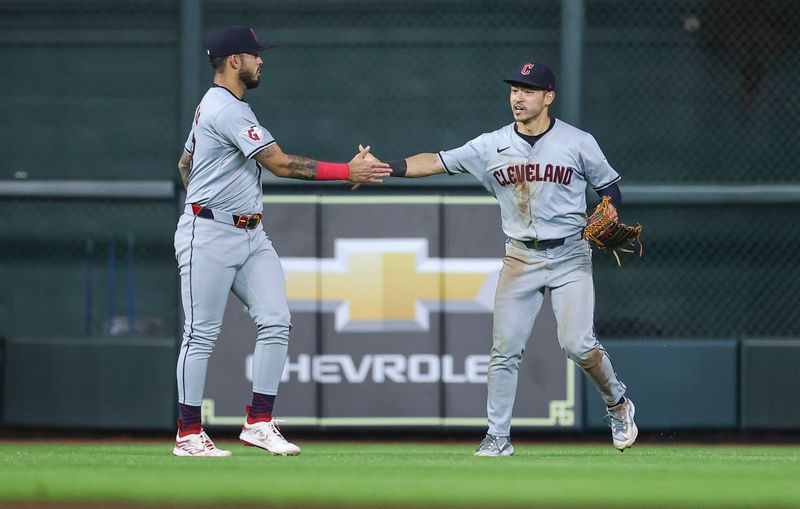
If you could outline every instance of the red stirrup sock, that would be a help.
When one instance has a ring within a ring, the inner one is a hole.
[[[269,395],[253,392],[252,405],[248,414],[248,422],[252,423],[261,420],[268,421],[272,420],[272,412],[276,395]],[[251,422],[250,418],[252,418],[252,422]]]

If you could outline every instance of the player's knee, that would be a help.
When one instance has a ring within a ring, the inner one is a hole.
[[[526,341],[516,338],[511,335],[502,333],[495,330],[493,336],[493,342],[491,352],[492,357],[498,356],[505,357],[512,357],[521,356],[525,347]]]
[[[217,339],[221,331],[221,322],[217,320],[204,320],[198,319],[193,322],[186,322],[183,329],[184,335],[184,344],[188,341],[209,343],[213,344]]]
[[[258,336],[257,341],[264,344],[288,344],[289,334],[292,325],[288,322],[278,323],[264,324],[258,325]]]
[[[589,369],[596,365],[602,361],[604,352],[601,348],[595,346],[588,349],[581,349],[569,350],[565,349],[567,356],[582,368],[585,369]]]
[[[514,368],[518,366],[522,359],[524,349],[523,347],[509,348],[507,344],[503,345],[498,345],[496,342],[491,351],[489,366],[490,371]]]
[[[183,345],[186,348],[187,352],[191,352],[193,356],[208,357],[212,352],[216,341],[217,335],[210,335],[194,332],[194,333],[185,337]]]

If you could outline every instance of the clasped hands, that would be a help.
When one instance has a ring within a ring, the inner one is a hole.
[[[350,177],[348,181],[354,184],[351,189],[353,191],[357,190],[363,183],[383,183],[383,177],[387,177],[391,175],[392,171],[388,164],[381,161],[370,153],[371,148],[369,145],[365,147],[359,143],[358,152],[349,163],[350,169]]]

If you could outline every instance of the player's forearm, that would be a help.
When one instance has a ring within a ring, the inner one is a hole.
[[[431,153],[422,153],[407,158],[403,161],[394,161],[389,164],[393,170],[393,176],[401,176],[407,178],[418,178],[443,173],[444,169],[437,154]]]
[[[318,171],[318,161],[301,156],[287,155],[286,161],[279,165],[273,172],[280,177],[304,180],[316,180]]]
[[[278,177],[305,180],[324,180],[347,179],[349,174],[347,165],[322,162],[302,156],[287,154],[281,151],[276,143],[255,154],[254,159]]]
[[[601,200],[605,196],[609,196],[611,202],[619,213],[622,205],[621,200],[621,191],[618,184],[613,184],[597,192]]]
[[[190,154],[184,152],[184,153],[178,163],[178,170],[181,176],[182,182],[185,188],[188,188],[189,177],[191,170],[192,162],[192,158]]]
[[[179,168],[180,176],[181,174],[181,179],[185,189],[188,189],[189,177],[189,169]]]
[[[297,156],[283,153],[275,143],[257,153],[254,157],[255,160],[278,177],[305,180],[315,180],[317,175],[317,161],[301,156]]]
[[[273,172],[280,177],[304,180],[347,180],[351,175],[349,164],[343,163],[330,163],[311,159],[301,156],[289,155],[287,161],[276,168]]]

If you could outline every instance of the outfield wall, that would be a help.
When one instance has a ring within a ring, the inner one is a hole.
[[[293,319],[289,358],[276,411],[298,426],[483,426],[493,293],[504,245],[496,202],[480,195],[427,192],[419,194],[302,194],[287,192],[265,195],[265,226],[282,258]],[[57,296],[50,306],[66,317],[62,330],[84,330],[85,334],[24,335],[23,330],[50,330],[57,321],[41,319],[45,293],[20,289],[13,301],[19,312],[8,317],[16,333],[7,335],[3,356],[3,413],[5,426],[53,425],[95,428],[171,428],[174,421],[174,365],[180,325],[174,261],[167,246],[172,236],[165,233],[154,241],[166,255],[146,258],[145,270],[139,264],[135,244],[115,255],[76,257],[73,269],[83,283],[55,278],[48,281],[47,296],[68,295],[68,310]],[[718,305],[728,300],[723,283],[730,280],[727,272],[708,272],[706,283],[691,280],[692,273],[674,270],[683,263],[657,247],[671,231],[663,227],[647,230],[645,258],[625,257],[622,269],[607,254],[595,253],[598,333],[638,406],[642,429],[679,429],[796,428],[800,423],[794,407],[780,403],[794,399],[793,366],[800,348],[791,335],[762,341],[733,333],[727,337],[664,337],[661,328],[707,330],[709,320],[757,326],[759,308]],[[515,415],[516,428],[577,430],[602,428],[602,403],[557,346],[553,313],[545,306],[529,343],[522,369]],[[236,425],[251,388],[249,359],[256,331],[244,307],[231,295],[220,340],[209,367],[204,413],[209,425]],[[11,277],[19,277],[37,266],[22,256],[4,268]],[[131,196],[107,210],[146,210],[149,204]],[[685,299],[707,302],[704,315],[684,315]],[[154,209],[164,221],[174,222],[177,205],[164,202]],[[41,410],[41,402],[49,400],[63,419],[54,424]],[[68,237],[77,225],[91,236],[93,223],[66,223],[60,235]],[[165,274],[160,281],[139,280],[153,266]],[[102,215],[94,220],[97,231],[113,228],[114,222]],[[161,301],[170,305],[149,317],[141,311]],[[654,286],[653,272],[672,275]],[[769,327],[792,327],[784,318]],[[697,285],[692,295],[685,295],[685,285]],[[738,270],[740,281],[748,274],[744,266]]]
[[[795,368],[800,358],[800,339],[701,340],[605,340],[605,345],[637,406],[637,423],[641,430],[668,432],[687,429],[797,430],[800,426],[800,412],[792,402],[797,399]],[[0,410],[4,427],[99,429],[173,429],[175,420],[174,342],[169,340],[63,339],[6,339],[3,347],[2,406]],[[470,383],[460,366],[438,380],[396,380],[397,368],[380,383],[374,381],[375,364],[368,370],[368,384],[332,380],[343,375],[334,368],[343,364],[330,361],[321,364],[325,375],[303,383],[292,377],[290,365],[276,410],[289,419],[290,425],[322,429],[330,427],[391,427],[426,428],[483,427],[482,407],[485,400],[485,383]],[[515,430],[590,431],[604,429],[602,401],[582,376],[567,368],[546,347],[529,350],[521,368],[521,384],[515,410]],[[210,375],[204,411],[208,426],[237,426],[241,421],[241,408],[249,395],[244,364],[247,355],[234,348],[220,348]],[[544,405],[543,397],[548,390],[561,400]],[[548,356],[555,361],[550,370],[540,370]],[[293,348],[292,361],[304,354]],[[366,357],[360,356],[359,369]]]

